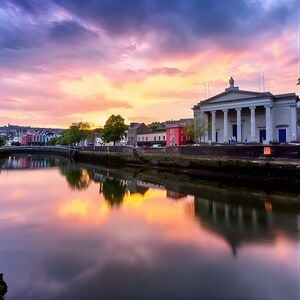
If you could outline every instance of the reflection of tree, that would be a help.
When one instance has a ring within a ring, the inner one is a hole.
[[[4,164],[6,160],[6,158],[0,158],[0,167],[1,169]]]
[[[5,299],[4,296],[7,292],[7,285],[3,278],[3,273],[0,273],[0,300],[4,300]]]
[[[125,194],[126,188],[125,184],[123,182],[108,178],[103,184],[102,192],[105,199],[109,202],[111,206],[119,206],[122,202]]]
[[[71,188],[74,189],[80,190],[88,188],[91,182],[91,179],[86,169],[80,168],[73,166],[60,166],[60,168],[61,174],[65,176],[68,183]]]

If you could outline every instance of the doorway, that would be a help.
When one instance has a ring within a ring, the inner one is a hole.
[[[263,143],[264,140],[266,140],[266,129],[261,129],[259,132],[260,139],[260,143]]]
[[[286,143],[286,129],[279,129],[279,142],[282,143]]]

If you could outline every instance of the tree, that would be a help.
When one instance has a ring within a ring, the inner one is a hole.
[[[0,138],[0,146],[4,146],[5,144],[5,139],[1,137]]]
[[[203,142],[206,135],[207,135],[210,127],[208,123],[205,119],[204,116],[198,116],[194,118],[194,123],[195,137],[195,141],[199,142],[200,144],[202,141],[203,139]]]
[[[128,127],[124,122],[124,119],[120,116],[122,115],[111,115],[106,122],[103,129],[102,133],[102,137],[105,142],[109,142],[113,141],[114,145],[116,141],[120,140],[124,135]]]
[[[57,144],[59,139],[58,137],[54,137],[50,139],[47,143],[48,145],[52,145],[53,146]]]
[[[87,139],[92,132],[90,128],[90,124],[85,122],[80,122],[78,123],[72,123],[72,125],[67,129],[63,131],[62,136],[58,139],[57,144],[68,145],[78,143],[83,140]]]
[[[186,136],[191,138],[192,139],[196,142],[201,143],[204,139],[204,138],[207,134],[209,130],[209,126],[203,116],[199,116],[194,118],[194,124],[190,123],[185,126],[184,131]]]
[[[193,124],[191,123],[189,123],[185,125],[184,129],[184,133],[186,137],[191,139],[192,140],[196,139],[195,138],[195,128]]]
[[[154,122],[152,123],[147,125],[153,132],[157,132],[164,131],[165,129],[165,127],[163,123],[159,122]]]

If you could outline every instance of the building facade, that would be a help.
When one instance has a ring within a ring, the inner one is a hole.
[[[128,129],[127,140],[127,145],[132,146],[136,146],[138,141],[137,139],[138,135],[139,134],[146,134],[151,133],[151,130],[143,123],[130,123],[130,125]]]
[[[186,143],[186,137],[184,133],[184,126],[182,125],[172,125],[168,127],[167,127],[166,131],[167,141],[167,146],[176,146],[185,145]]]
[[[181,119],[177,121],[167,121],[166,126],[166,146],[178,146],[187,144],[188,142],[192,142],[190,138],[186,136],[184,129],[186,125],[193,124],[193,119]]]
[[[166,146],[166,131],[162,131],[158,132],[155,132],[143,134],[138,134],[137,139],[137,145],[142,147],[145,146],[147,147],[155,145],[159,145],[163,147]]]
[[[276,142],[283,143],[297,141],[297,105],[299,98],[295,93],[291,93],[278,95],[274,95],[269,92],[260,92],[244,91],[235,86],[232,78],[231,78],[229,87],[222,93],[200,102],[193,107],[194,113],[194,121],[197,118],[203,118],[209,124],[207,133],[204,140],[207,142],[227,143],[231,140],[238,142],[250,142],[265,143]]]

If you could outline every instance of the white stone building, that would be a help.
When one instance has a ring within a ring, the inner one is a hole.
[[[228,143],[230,139],[240,142],[256,142],[261,143],[278,142],[283,143],[297,140],[297,105],[299,98],[295,93],[291,93],[278,95],[274,95],[269,92],[260,92],[244,91],[235,86],[231,77],[229,87],[222,93],[200,102],[193,107],[194,113],[194,118],[202,118],[209,123],[209,131],[205,138],[206,143],[208,141],[222,143]]]

